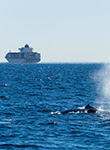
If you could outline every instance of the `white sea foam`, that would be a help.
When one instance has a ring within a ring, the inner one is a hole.
[[[55,111],[57,112],[51,112],[51,114],[61,114],[61,112],[59,111]]]
[[[101,112],[106,111],[101,107],[103,106],[101,106],[96,109],[99,109],[97,110]]]
[[[80,109],[85,109],[85,106],[81,106],[83,107],[77,107]]]
[[[13,120],[11,119],[3,119],[3,121],[6,121],[11,122]]]

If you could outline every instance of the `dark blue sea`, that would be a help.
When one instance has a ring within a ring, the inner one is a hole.
[[[110,69],[109,64],[103,64],[99,63],[95,64],[55,64],[15,64],[1,63],[0,66],[0,149],[9,150],[49,150],[110,150]],[[61,112],[69,109],[84,108],[88,103],[99,110],[95,113],[73,113],[61,114]]]

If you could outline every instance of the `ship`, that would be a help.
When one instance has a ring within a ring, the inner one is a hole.
[[[10,51],[11,52],[7,53],[5,57],[8,62],[11,63],[36,63],[40,62],[41,58],[40,57],[40,53],[36,52],[33,52],[33,48],[31,48],[27,43],[24,47],[20,48],[17,49],[21,52],[12,52]]]

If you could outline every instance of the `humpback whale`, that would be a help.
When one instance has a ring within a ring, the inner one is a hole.
[[[91,106],[89,104],[87,105],[86,105],[84,109],[77,109],[67,110],[61,113],[62,114],[73,113],[71,112],[76,113],[78,112],[81,113],[87,112],[85,113],[96,113],[97,110],[98,109]]]

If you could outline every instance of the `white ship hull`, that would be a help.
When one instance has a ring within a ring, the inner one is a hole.
[[[8,59],[6,60],[10,63],[38,63],[40,61],[38,60],[32,60],[20,59]]]

